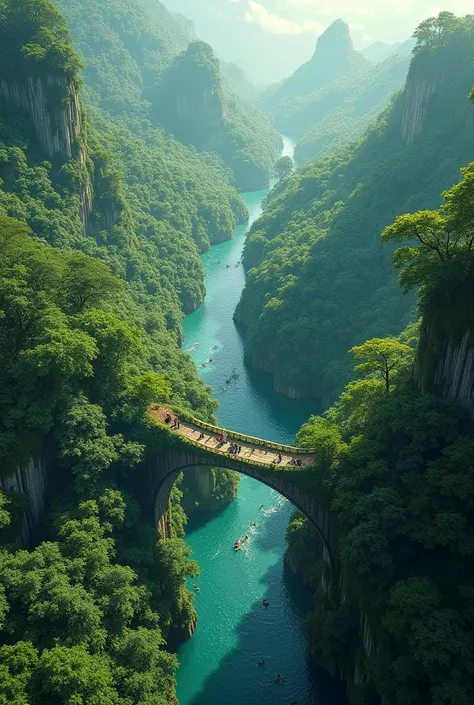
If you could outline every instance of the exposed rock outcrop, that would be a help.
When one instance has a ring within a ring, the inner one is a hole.
[[[435,335],[432,327],[428,326],[422,332],[419,348],[419,352],[415,366],[415,380],[422,391],[428,391],[433,385],[439,393],[446,397],[458,400],[474,420],[474,333],[469,327],[458,341],[447,339],[441,343]]]
[[[76,87],[65,78],[50,76],[44,79],[31,76],[23,81],[14,81],[0,80],[0,103],[10,103],[24,109],[31,118],[38,142],[48,159],[61,159],[65,161],[77,158],[83,169],[84,181],[80,193],[80,216],[84,227],[85,235],[89,232],[89,219],[92,209],[92,188],[86,165],[87,155],[85,146],[81,139],[83,126],[80,100]]]
[[[15,543],[20,547],[26,547],[33,543],[34,532],[41,518],[44,508],[47,483],[47,472],[49,460],[46,455],[42,457],[32,457],[25,463],[16,467],[15,471],[6,477],[0,477],[0,491],[11,492],[26,496],[28,504],[20,531],[16,538]]]
[[[436,78],[429,79],[417,76],[410,73],[406,85],[404,103],[401,126],[401,133],[402,139],[407,145],[411,144],[418,134],[422,131],[430,97],[436,92],[437,86],[437,82]]]
[[[39,142],[49,159],[59,155],[65,159],[73,158],[75,150],[75,140],[80,136],[82,127],[80,101],[75,87],[67,82],[66,78],[50,77],[44,80],[37,77],[29,77],[25,82],[10,82],[4,79],[0,80],[0,100],[11,103],[24,109],[31,117]]]

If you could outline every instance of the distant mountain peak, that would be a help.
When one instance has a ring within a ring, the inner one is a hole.
[[[315,51],[311,61],[327,60],[333,58],[345,58],[354,52],[354,49],[349,27],[347,23],[340,19],[338,19],[331,24],[320,36],[317,40]]]
[[[315,54],[320,51],[325,51],[329,47],[335,46],[344,49],[353,49],[353,45],[349,27],[347,23],[341,19],[337,19],[331,24],[326,29],[318,38],[316,44]]]
[[[354,50],[353,44],[348,24],[339,18],[329,26],[318,39],[314,53],[311,59],[300,67],[287,79],[277,86],[267,91],[262,100],[264,108],[272,112],[281,100],[287,100],[310,94],[322,88],[340,77],[366,69],[370,65],[367,60]]]

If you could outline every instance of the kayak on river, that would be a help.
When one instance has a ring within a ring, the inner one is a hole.
[[[244,538],[237,540],[236,541],[234,544],[234,551],[239,551],[242,546],[249,538],[249,537],[247,534]]]

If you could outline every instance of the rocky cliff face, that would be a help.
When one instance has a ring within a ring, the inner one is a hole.
[[[206,512],[211,511],[216,511],[225,506],[235,498],[235,493],[230,498],[221,499],[214,496],[214,491],[216,487],[216,480],[215,476],[208,467],[198,467],[187,472],[184,477],[183,486],[184,495],[183,500],[183,507],[188,515],[198,511]]]
[[[410,73],[407,82],[405,90],[404,105],[401,126],[401,133],[402,139],[406,145],[411,144],[418,134],[422,131],[430,97],[435,93],[437,86],[437,81],[434,77],[430,79],[416,76]]]
[[[35,77],[30,77],[24,82],[9,82],[4,79],[0,80],[0,100],[14,104],[24,109],[31,117],[39,143],[50,160],[58,154],[66,160],[74,157],[74,143],[81,133],[81,114],[79,97],[75,88],[67,83],[66,78],[49,77],[45,80]]]
[[[76,88],[64,78],[51,76],[44,79],[30,76],[25,82],[0,80],[0,102],[10,103],[23,109],[29,114],[40,146],[49,160],[58,158],[65,160],[77,159],[82,166],[86,177],[80,195],[80,215],[84,228],[85,234],[88,234],[90,214],[92,210],[92,189],[86,166],[87,155],[85,147],[81,140],[83,123],[80,100]]]
[[[447,339],[440,343],[431,326],[427,325],[422,332],[417,360],[415,366],[415,380],[422,391],[427,391],[434,386],[438,392],[447,398],[457,399],[474,420],[474,332],[468,327],[461,339],[457,341]]]
[[[191,92],[183,90],[178,87],[173,106],[170,106],[177,122],[183,126],[183,131],[191,134],[195,132],[194,126],[199,124],[201,133],[197,145],[198,149],[209,151],[217,150],[221,141],[221,135],[224,116],[220,97],[210,82],[199,92]]]
[[[11,492],[26,496],[28,504],[21,529],[15,542],[19,547],[25,547],[33,544],[34,531],[40,520],[44,509],[47,480],[48,457],[44,456],[40,458],[31,458],[24,464],[17,467],[14,472],[6,477],[0,477],[0,491]]]

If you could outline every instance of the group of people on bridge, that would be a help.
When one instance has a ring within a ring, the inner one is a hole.
[[[178,418],[176,417],[173,419],[172,418],[171,414],[167,413],[164,420],[166,424],[170,424],[172,420],[173,420],[173,424],[172,422],[171,429],[176,430],[180,428],[180,423]]]
[[[246,456],[250,458],[263,454],[266,456],[270,452],[264,448],[260,448],[255,445],[250,445],[253,439],[249,439],[247,443],[244,447],[235,441],[227,439],[225,430],[218,431],[215,437],[211,432],[206,439],[206,433],[201,429],[192,429],[192,426],[187,430],[198,434],[197,441],[199,442],[204,441],[205,445],[214,438],[216,449],[232,455],[241,455],[243,450],[247,450]],[[269,463],[275,466],[281,464],[300,468],[303,464],[303,459],[296,457],[291,457],[291,459],[279,452],[274,460]],[[170,426],[172,430],[180,430],[180,422],[178,417],[172,415],[168,410],[163,421]]]

